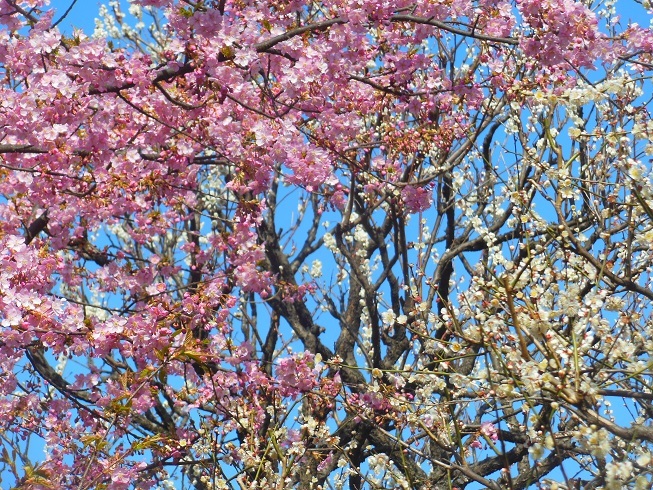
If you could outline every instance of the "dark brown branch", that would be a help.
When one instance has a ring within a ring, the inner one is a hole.
[[[39,154],[47,153],[50,151],[45,149],[37,147],[33,145],[27,144],[23,145],[17,144],[0,144],[0,154],[9,153]]]
[[[430,25],[451,33],[460,35],[466,37],[503,44],[513,45],[515,46],[519,44],[518,40],[514,38],[508,38],[485,35],[474,31],[475,30],[468,31],[461,29],[455,28],[444,22],[439,21],[432,18],[426,18],[418,16],[406,14],[396,14],[389,19],[393,22],[408,22],[425,25]]]
[[[292,29],[284,33],[254,45],[254,49],[259,53],[266,52],[271,48],[278,44],[286,41],[310,31],[323,31],[334,25],[347,23],[346,18],[336,17],[338,18],[331,19],[313,24],[310,24]]]
[[[29,225],[26,232],[25,241],[26,245],[28,245],[32,242],[35,237],[45,229],[47,225],[49,220],[47,211],[44,211],[38,218],[31,223]]]
[[[8,4],[13,7],[16,11],[17,12],[24,16],[31,24],[35,24],[38,22],[38,18],[18,5],[17,4],[14,0],[5,0],[7,4]]]

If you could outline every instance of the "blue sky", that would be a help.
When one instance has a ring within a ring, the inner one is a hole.
[[[71,5],[73,5],[70,11],[64,20],[59,25],[60,30],[64,32],[71,32],[73,27],[77,27],[81,28],[88,34],[92,34],[94,29],[94,22],[98,15],[100,5],[107,2],[100,0],[51,0],[50,5],[56,9],[55,20],[59,18]]]

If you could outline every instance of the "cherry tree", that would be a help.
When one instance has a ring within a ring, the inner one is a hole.
[[[401,489],[650,488],[653,480],[653,321],[651,317],[653,249],[653,123],[650,116],[653,32],[648,26],[653,11],[648,1],[500,0],[357,1],[133,0],[127,12],[116,1],[104,8],[94,36],[58,30],[67,17],[44,0],[0,0],[0,361],[0,482],[9,487],[37,489]]]

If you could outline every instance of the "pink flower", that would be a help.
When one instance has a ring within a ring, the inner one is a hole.
[[[283,396],[288,396],[295,397],[300,394],[308,392],[317,386],[317,374],[312,366],[314,363],[314,358],[313,354],[306,352],[282,359],[278,362],[275,373],[277,381],[279,382],[280,390]]]
[[[475,439],[470,445],[470,447],[477,449],[481,449],[482,447],[482,443],[477,439]]]
[[[488,422],[481,423],[480,433],[489,438],[493,441],[498,441],[498,433],[497,429],[493,423]]]
[[[428,186],[424,187],[420,187],[409,185],[402,189],[402,197],[405,205],[409,213],[415,213],[424,211],[429,208],[432,202],[432,191]]]

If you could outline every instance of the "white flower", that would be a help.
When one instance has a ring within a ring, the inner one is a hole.
[[[647,466],[651,461],[651,453],[645,452],[644,452],[638,457],[637,462],[637,464],[641,466]]]
[[[329,233],[325,233],[323,237],[323,240],[324,244],[330,251],[335,252],[337,249],[337,244],[335,239],[333,235]]]
[[[582,133],[580,129],[576,127],[573,127],[569,129],[568,132],[569,137],[573,139],[577,139],[581,134]]]
[[[129,13],[135,17],[139,19],[142,18],[142,6],[133,4],[130,4],[128,10]]]
[[[633,466],[630,461],[621,461],[619,462],[611,462],[606,465],[607,488],[624,488],[623,483],[632,476]]]
[[[609,453],[611,448],[610,443],[609,433],[604,429],[602,428],[598,430],[592,431],[587,439],[587,442],[591,452],[594,456],[601,457],[605,457]]]
[[[321,261],[316,259],[312,262],[310,272],[311,277],[316,278],[318,278],[322,276],[322,265]]]
[[[613,296],[611,296],[605,300],[605,306],[606,310],[611,311],[622,311],[625,305],[625,301],[621,298]]]
[[[393,325],[397,317],[395,313],[391,310],[388,310],[381,314],[382,320],[385,325]]]
[[[641,165],[636,162],[631,162],[631,165],[628,171],[630,177],[634,180],[639,181],[643,177],[645,170],[642,165]]]
[[[544,455],[545,449],[545,447],[538,443],[534,443],[528,450],[529,453],[533,460],[537,461],[541,459]]]

